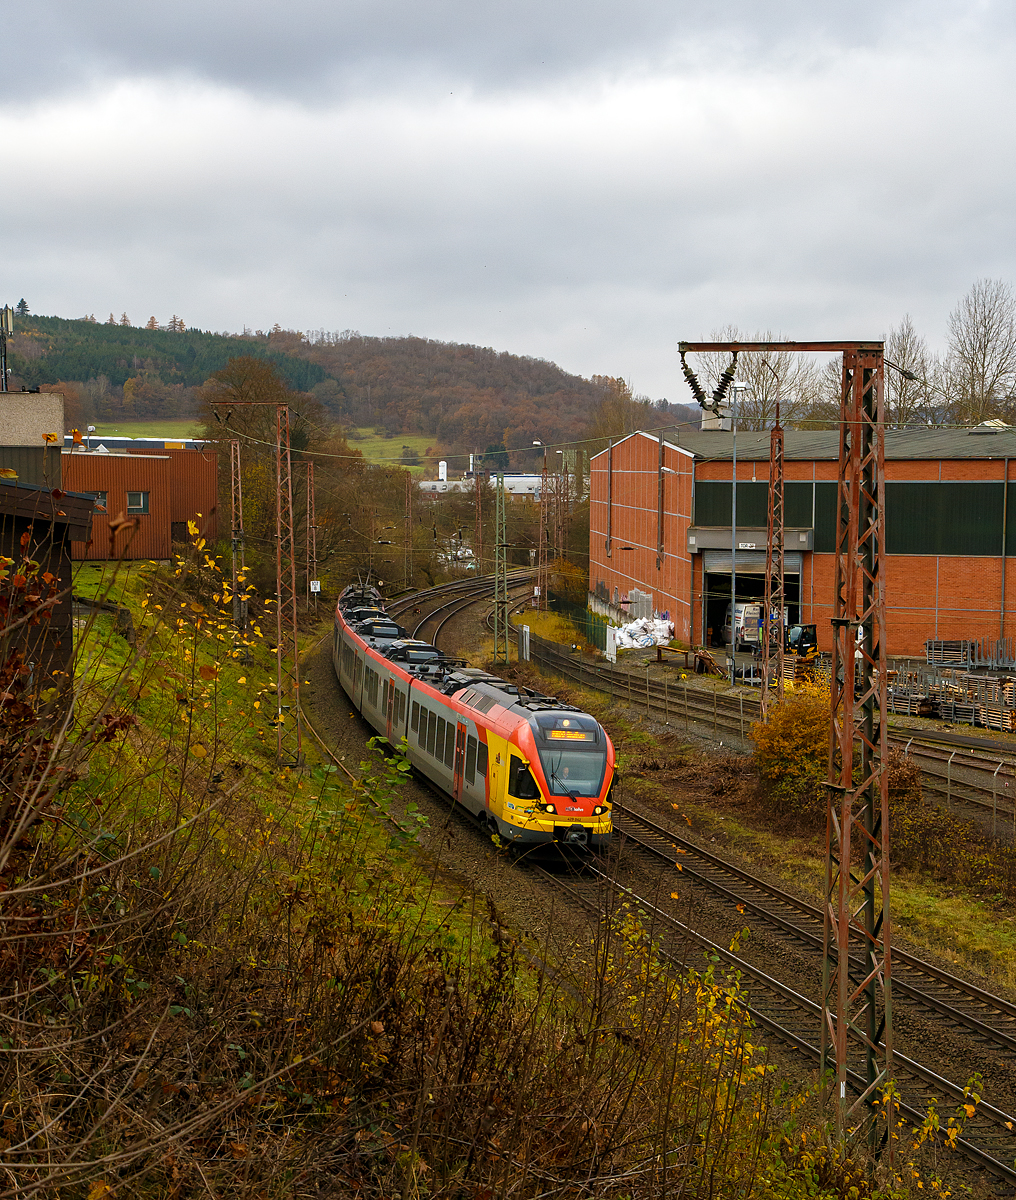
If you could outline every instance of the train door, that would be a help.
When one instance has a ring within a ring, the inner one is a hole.
[[[386,680],[387,697],[386,712],[386,737],[390,743],[392,740],[392,733],[394,717],[394,709],[396,694],[395,680]]]
[[[458,722],[454,758],[453,796],[457,801],[461,799],[463,781],[467,728],[465,724]]]

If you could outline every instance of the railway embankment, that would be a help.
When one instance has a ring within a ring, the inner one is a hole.
[[[129,646],[101,610],[77,630],[79,689],[64,745],[54,747],[44,716],[27,700],[5,735],[6,785],[16,807],[3,810],[0,979],[5,1079],[3,1186],[20,1197],[51,1195],[523,1195],[568,1192],[643,1195],[676,1190],[720,1196],[873,1195],[860,1168],[831,1154],[807,1113],[808,1094],[779,1097],[764,1070],[763,1038],[745,1007],[736,977],[713,964],[667,971],[634,903],[574,937],[567,957],[514,921],[439,856],[444,831],[413,802],[403,765],[341,738],[325,718],[323,733],[352,774],[306,740],[304,765],[277,762],[273,653],[256,631],[268,625],[255,604],[251,636],[237,638],[229,626],[230,598],[213,564],[198,554],[166,572],[144,565],[96,590],[131,610],[136,640]],[[318,716],[327,692],[324,647],[306,657],[307,702]],[[421,829],[433,836],[428,854],[418,853]],[[490,845],[505,873],[519,871]]]

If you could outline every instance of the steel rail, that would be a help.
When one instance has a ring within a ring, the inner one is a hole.
[[[603,910],[598,890],[605,885],[632,899],[660,924],[699,946],[746,978],[753,980],[766,992],[794,1010],[796,1016],[806,1018],[810,1028],[819,1026],[822,1011],[819,1005],[688,926],[593,865],[587,864],[586,871],[598,880],[596,898],[589,898],[542,867],[534,867],[552,884],[567,893],[586,910],[598,914]],[[896,1075],[906,1074],[918,1081],[928,1100],[938,1100],[930,1091],[948,1094],[958,1105],[970,1101],[963,1088],[904,1055],[894,1052],[894,1060],[901,1069]],[[817,1064],[820,1056],[818,1048],[786,1024],[787,1014],[781,1010],[781,1021],[750,1000],[746,1008],[751,1017],[778,1038]],[[955,1144],[964,1156],[1007,1183],[1016,1185],[1016,1170],[967,1137],[958,1137]],[[978,1136],[985,1140],[1005,1139],[1006,1151],[1016,1150],[1016,1139],[1012,1139],[1010,1126],[1016,1125],[1016,1118],[981,1101],[972,1120],[990,1123],[998,1129],[993,1139],[986,1132]],[[925,1112],[901,1102],[899,1112],[918,1126],[925,1120]],[[851,1070],[847,1074],[848,1082],[859,1097],[866,1085],[860,1074]],[[673,963],[683,964],[684,959],[658,946],[661,956]]]
[[[723,898],[752,911],[755,915],[813,949],[822,951],[822,915],[821,910],[707,852],[648,818],[618,803],[614,809],[668,843],[680,845],[685,855],[694,856],[748,885],[770,902],[774,900],[805,918],[817,928],[807,928],[786,918],[752,897],[732,890],[707,874],[696,870],[683,858],[679,865],[681,873]],[[896,966],[904,965],[914,972],[925,975],[969,1000],[985,1007],[1014,1028],[1009,1032],[989,1025],[975,1016],[907,981],[906,974],[894,974],[894,985],[900,994],[968,1029],[989,1044],[1016,1053],[1016,1006],[904,952],[893,949]],[[656,858],[676,867],[673,856],[651,842],[639,837],[623,822],[618,822],[615,814],[615,828],[625,837]],[[865,966],[861,959],[851,958],[852,967],[863,976]]]
[[[479,580],[472,581],[473,587],[463,596],[456,596],[434,609],[420,620],[413,630],[413,637],[420,637],[420,630],[442,613],[446,614],[437,625],[433,637],[433,644],[437,645],[437,639],[445,623],[460,612],[485,599],[491,594],[493,586],[492,576],[489,585]],[[523,581],[516,577],[510,586],[514,588]]]

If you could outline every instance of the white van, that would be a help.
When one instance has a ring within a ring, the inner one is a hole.
[[[754,649],[759,643],[762,606],[758,601],[750,602],[737,601],[734,607],[735,638],[734,645],[735,650],[745,646]],[[724,644],[731,645],[731,606],[728,602],[722,636]]]
[[[764,605],[761,601],[736,602],[736,622],[737,644],[734,649],[742,648],[755,649],[761,645],[761,629]],[[730,622],[731,618],[731,607],[728,602],[725,617],[725,622],[722,633],[724,644],[729,645],[731,640]],[[789,617],[789,609],[784,607],[784,625],[786,625]]]

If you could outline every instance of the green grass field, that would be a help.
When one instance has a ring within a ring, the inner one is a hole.
[[[409,446],[422,457],[428,448],[436,446],[436,439],[430,435],[399,434],[387,439],[369,428],[347,430],[350,447],[360,451],[369,462],[395,464],[401,455],[403,446]],[[97,424],[94,438],[121,436],[134,438],[159,437],[184,439],[200,436],[202,425],[195,417],[144,421],[101,422]],[[460,466],[464,469],[466,464],[456,462],[449,465],[450,474],[457,474]],[[412,467],[413,474],[422,474],[424,467]]]
[[[174,419],[159,419],[148,421],[97,422],[95,437],[110,436],[121,436],[134,438],[151,437],[165,437],[171,439],[184,439],[199,436],[202,428],[201,422],[196,418],[178,418]]]
[[[401,455],[403,446],[409,446],[422,457],[429,447],[437,447],[437,440],[433,435],[413,434],[400,434],[387,438],[377,434],[371,428],[347,429],[346,434],[351,448],[359,450],[367,461],[395,465]],[[422,465],[411,469],[414,474],[422,473],[423,469]],[[449,469],[451,474],[453,468],[451,463]]]

